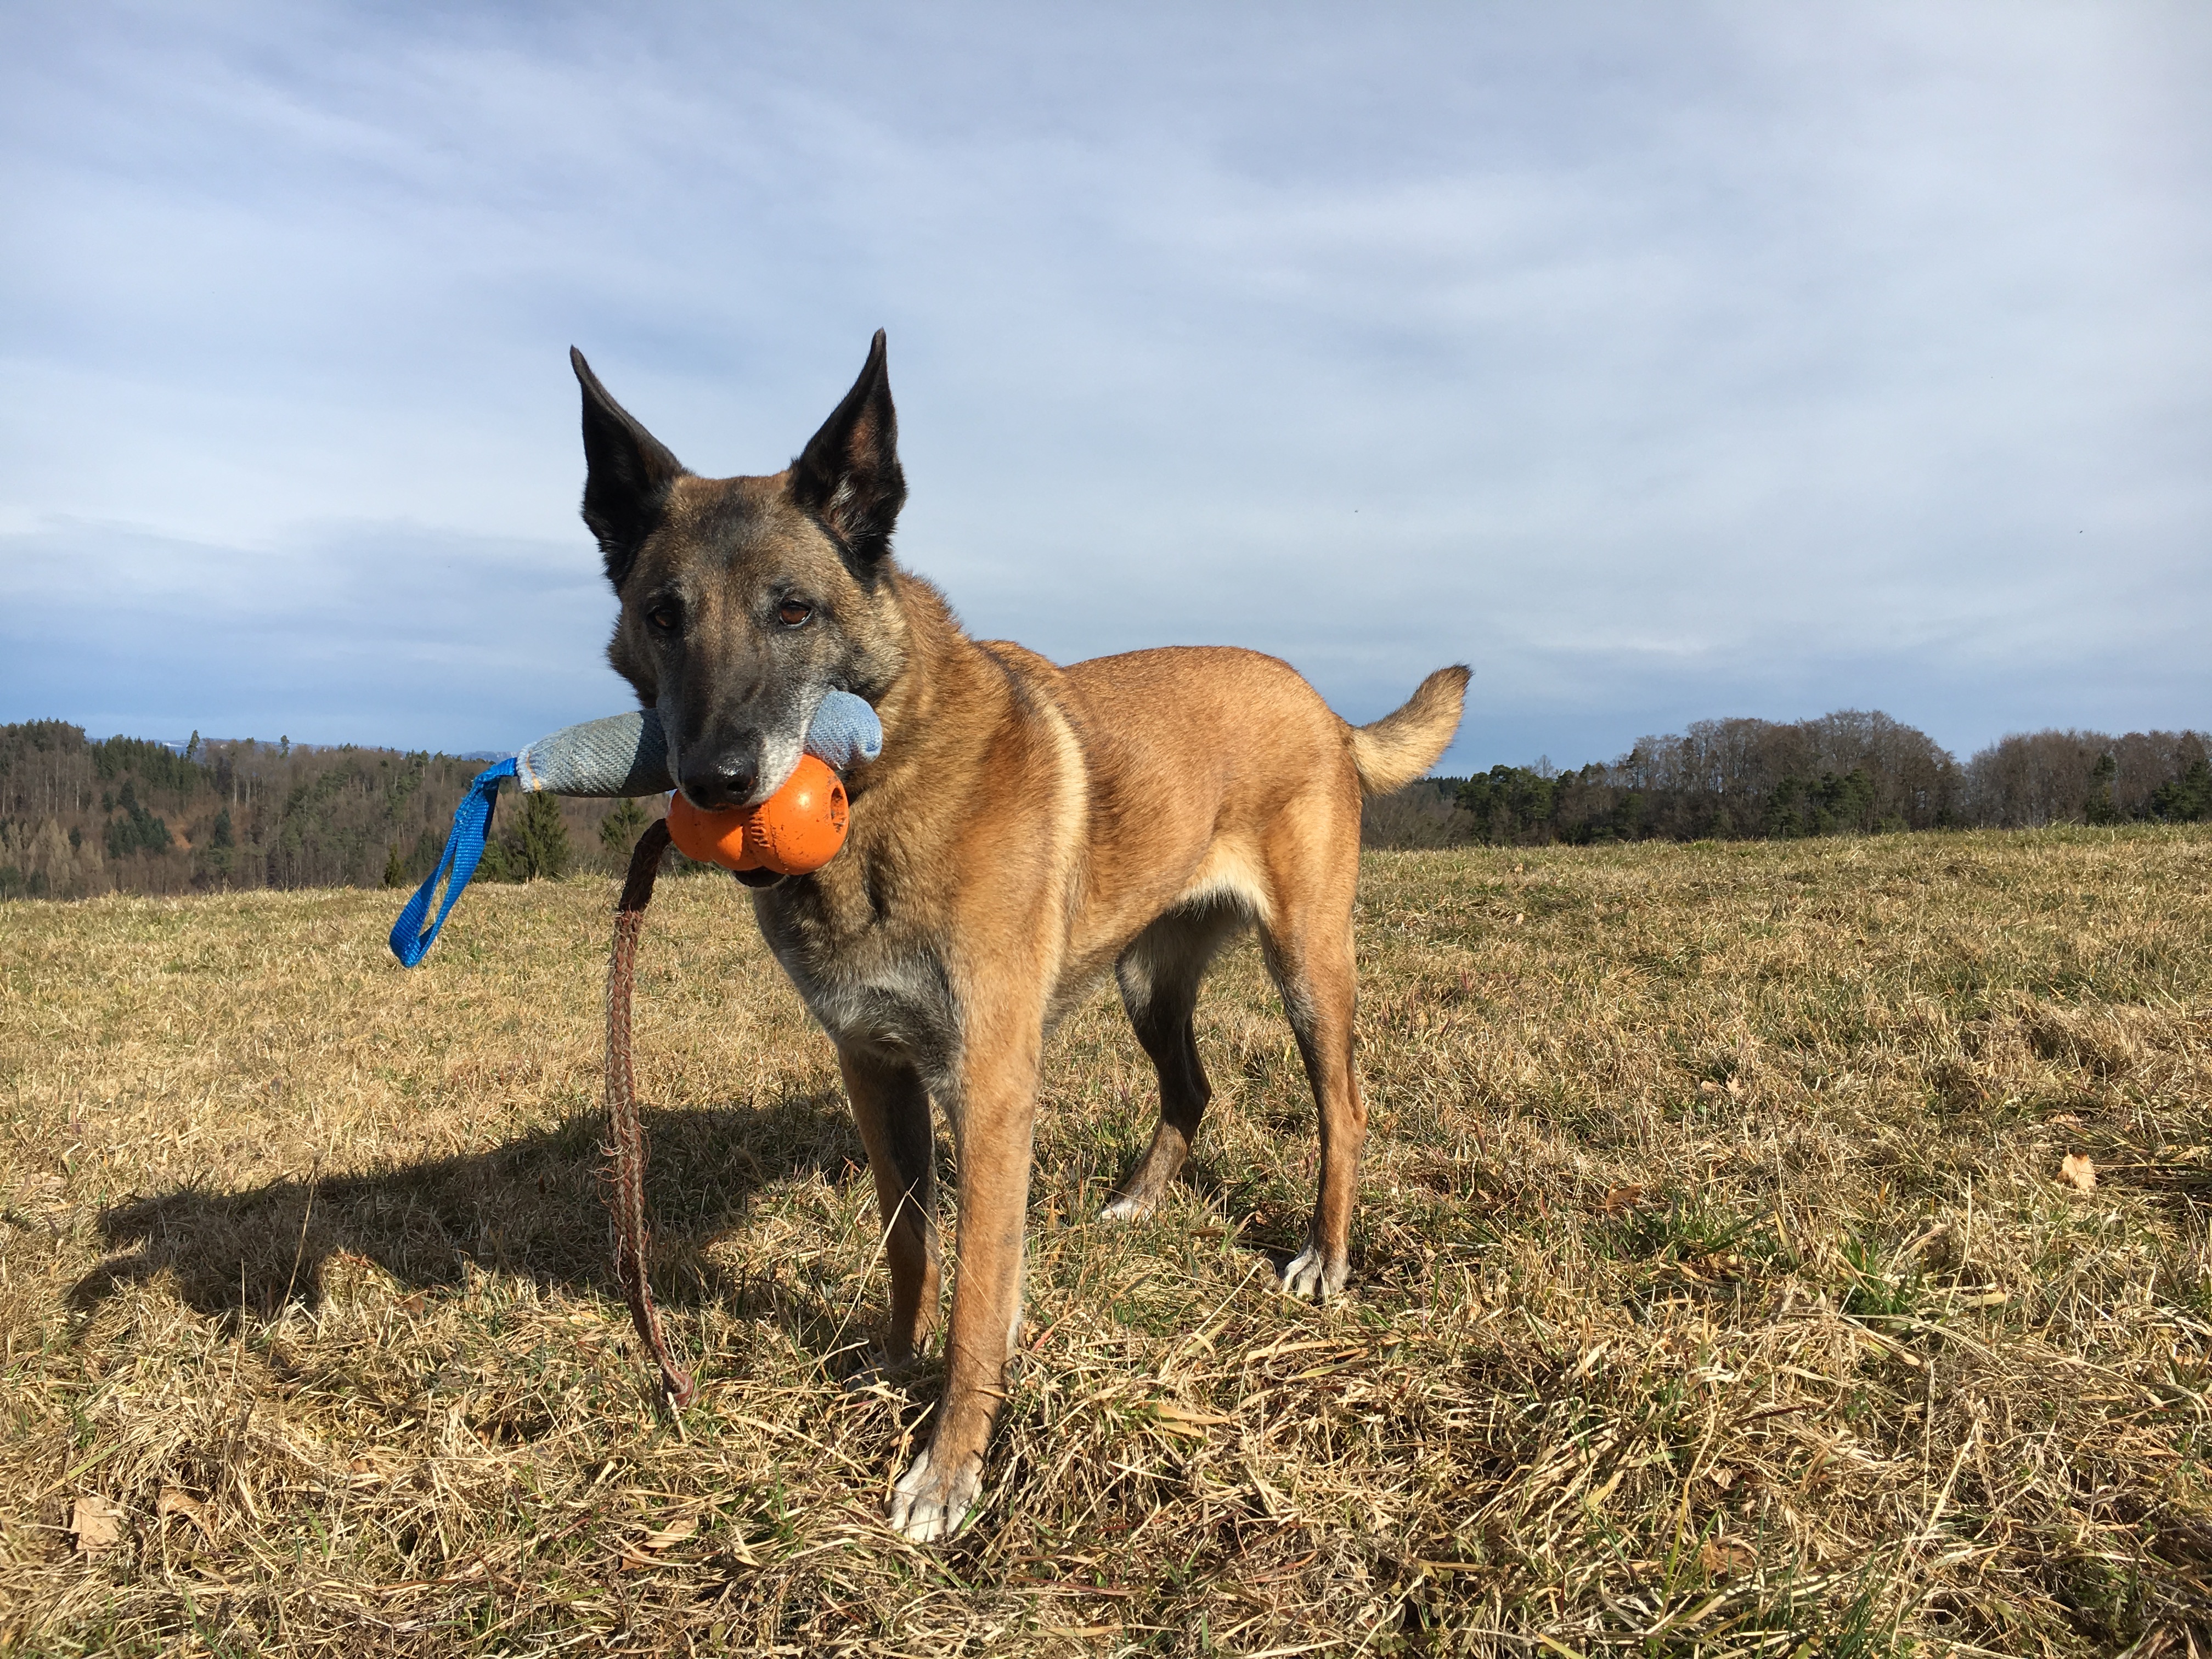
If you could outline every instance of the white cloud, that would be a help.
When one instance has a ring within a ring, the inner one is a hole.
[[[1455,762],[1599,756],[1688,718],[1876,704],[1964,746],[2023,724],[2212,724],[2205,453],[2212,452],[2212,147],[2202,103],[2212,27],[2197,8],[2003,7],[1374,13],[1101,9],[1046,27],[1019,9],[490,13],[65,10],[13,22],[0,76],[1,206],[30,256],[0,269],[0,343],[14,396],[0,416],[1,718],[109,712],[154,729],[241,730],[475,747],[523,739],[616,692],[597,655],[607,601],[590,586],[566,344],[581,343],[617,394],[702,471],[780,465],[843,389],[872,326],[888,323],[913,498],[901,544],[977,627],[1065,657],[1169,640],[1228,639],[1291,657],[1351,715],[1377,714],[1437,661],[1476,662],[1475,713]],[[432,622],[439,572],[490,610],[551,606],[514,655],[473,654]],[[118,602],[165,641],[127,705],[60,694],[118,635]],[[381,665],[411,641],[445,641],[451,692],[427,698]],[[336,594],[363,650],[325,646]],[[224,610],[248,568],[252,606]]]

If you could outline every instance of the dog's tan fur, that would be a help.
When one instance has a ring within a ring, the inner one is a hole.
[[[1039,1065],[1047,1032],[1110,970],[1160,1080],[1161,1116],[1152,1141],[1105,1215],[1127,1218],[1149,1211],[1186,1159],[1209,1092],[1191,1027],[1198,985],[1218,950],[1256,925],[1316,1097],[1322,1151],[1320,1188],[1307,1248],[1283,1273],[1292,1293],[1323,1297],[1342,1287],[1365,1113],[1352,1060],[1352,915],[1362,796],[1400,787],[1433,765],[1455,731],[1468,674],[1458,666],[1431,673],[1402,709],[1369,727],[1347,726],[1287,665],[1229,647],[1153,649],[1060,667],[1016,645],[969,640],[936,589],[891,562],[888,533],[903,494],[880,333],[854,389],[789,470],[767,478],[695,478],[608,398],[579,357],[590,476],[584,506],[623,604],[610,657],[663,718],[679,784],[704,806],[763,798],[780,783],[820,692],[839,684],[872,701],[884,726],[882,757],[849,774],[849,840],[821,872],[759,887],[753,896],[764,936],[834,1042],[878,1188],[892,1287],[888,1358],[908,1358],[933,1328],[939,1300],[931,1105],[948,1120],[957,1154],[960,1267],[946,1341],[949,1374],[930,1441],[896,1488],[890,1522],[917,1540],[946,1536],[973,1506],[1019,1319],[1024,1222]]]

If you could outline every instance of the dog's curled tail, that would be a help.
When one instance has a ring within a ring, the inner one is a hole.
[[[1432,672],[1400,709],[1369,725],[1350,729],[1350,744],[1363,794],[1370,797],[1395,791],[1424,775],[1443,754],[1456,731],[1471,672],[1465,665],[1456,665]]]

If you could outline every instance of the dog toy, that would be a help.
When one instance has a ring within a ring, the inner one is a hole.
[[[392,931],[389,946],[404,966],[421,963],[482,860],[501,783],[512,779],[521,791],[604,799],[659,794],[675,787],[658,712],[647,709],[586,722],[555,732],[477,775],[459,804],[439,864],[404,907]],[[798,792],[826,805],[830,794],[806,765],[808,757],[833,775],[880,755],[883,731],[873,708],[852,693],[834,690],[825,696],[809,724],[800,769],[770,802],[753,811],[762,814],[791,792],[803,772],[814,781]],[[779,807],[774,830],[763,824],[757,863],[726,866],[799,873],[821,866],[842,845],[845,807],[842,784],[835,787],[836,838],[822,851],[821,831],[803,827],[823,809],[810,808],[788,819]],[[434,917],[430,908],[441,880],[447,886]]]
[[[805,874],[823,866],[841,848],[845,836],[848,808],[843,785],[829,766],[811,754],[803,754],[790,777],[771,797],[756,806],[705,812],[678,793],[672,800],[666,818],[672,843],[687,857],[735,871],[765,869],[783,875]]]

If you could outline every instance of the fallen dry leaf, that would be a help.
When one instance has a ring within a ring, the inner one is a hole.
[[[162,1490],[156,1502],[155,1513],[160,1517],[179,1516],[196,1525],[211,1540],[213,1537],[213,1529],[202,1503],[179,1488],[168,1487]]]
[[[2063,1158],[2060,1172],[2060,1179],[2082,1193],[2093,1192],[2096,1184],[2095,1169],[2093,1161],[2087,1155],[2069,1153]]]
[[[1607,1193],[1601,1206],[1602,1212],[1607,1215],[1617,1215],[1633,1209],[1644,1201],[1646,1189],[1641,1185],[1630,1184],[1613,1187]]]
[[[647,1534],[640,1542],[640,1547],[653,1550],[665,1548],[693,1537],[698,1530],[699,1518],[697,1511],[694,1510],[676,1517],[661,1528]]]
[[[75,1535],[77,1550],[85,1554],[96,1554],[115,1546],[120,1540],[120,1512],[103,1497],[80,1497],[74,1504],[70,1529]]]
[[[1733,1576],[1747,1571],[1756,1565],[1756,1553],[1747,1546],[1732,1540],[1710,1540],[1702,1546],[1699,1552],[1700,1564],[1709,1577]]]

